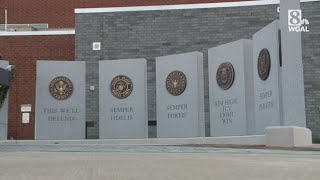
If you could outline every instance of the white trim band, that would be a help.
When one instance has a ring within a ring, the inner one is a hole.
[[[24,31],[10,32],[0,31],[0,36],[31,36],[48,35],[73,35],[75,34],[75,30],[51,30],[47,31]]]
[[[212,3],[193,4],[173,5],[148,6],[123,7],[101,8],[83,8],[75,9],[75,13],[77,14],[86,13],[100,13],[117,12],[121,12],[142,11],[149,11],[168,10],[172,10],[193,9],[197,9],[212,8],[233,7],[251,6],[266,5],[279,4],[281,0],[261,0],[259,1],[250,1],[234,2]],[[320,0],[301,0],[301,2],[309,2],[320,1]]]

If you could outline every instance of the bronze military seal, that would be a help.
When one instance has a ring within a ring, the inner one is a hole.
[[[173,71],[167,76],[165,84],[166,84],[166,88],[169,93],[174,96],[178,96],[182,94],[185,90],[186,89],[187,81],[186,77],[184,73],[180,71]]]
[[[261,50],[259,54],[257,66],[258,70],[258,73],[261,80],[266,80],[268,77],[270,72],[271,66],[271,61],[270,54],[268,50],[268,49],[265,48]]]
[[[234,69],[231,63],[227,62],[223,62],[225,63],[220,64],[216,73],[216,79],[217,83],[221,89],[225,90],[229,89],[232,85],[234,81],[235,74]]]
[[[66,77],[62,76],[60,76],[55,78],[50,82],[49,87],[50,94],[56,99],[59,100],[65,100],[69,98],[72,94],[74,89],[72,81]]]
[[[123,99],[128,97],[132,93],[133,87],[133,83],[130,78],[124,75],[117,75],[111,82],[111,92],[113,96],[119,99]]]

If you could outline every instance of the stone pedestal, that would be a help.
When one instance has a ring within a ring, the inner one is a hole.
[[[264,134],[266,127],[271,126],[280,126],[281,113],[280,98],[279,89],[281,85],[279,78],[280,61],[279,56],[279,22],[280,21],[276,20],[253,35],[253,65],[254,99],[255,105],[254,109],[255,115],[255,134]]]
[[[249,130],[253,130],[253,96],[252,98],[253,91],[252,58],[252,40],[240,40],[209,49],[208,53],[209,73],[210,118],[211,132],[211,136],[226,136],[247,135]],[[246,126],[250,124],[250,128]]]
[[[312,134],[310,130],[306,128],[293,126],[280,126],[276,127],[270,127],[266,128],[266,144],[267,146],[276,147],[303,147],[312,146]]]
[[[156,98],[157,106],[157,137],[162,138],[187,137],[199,137],[205,135],[204,110],[204,100],[203,77],[203,57],[202,53],[196,52],[187,53],[160,57],[156,57],[156,90],[157,100]]]
[[[148,138],[147,94],[147,65],[145,59],[127,59],[125,60],[107,60],[99,62],[99,107],[100,111],[99,132],[101,139],[106,138]]]
[[[8,104],[9,94],[8,92],[7,96],[6,100],[5,100],[3,105],[1,109],[0,110],[0,140],[6,140],[7,138],[8,121]],[[0,60],[0,67],[5,69],[9,64],[7,61]]]
[[[85,139],[85,62],[63,61],[38,61],[37,64],[36,97],[36,108],[35,131],[35,139]]]

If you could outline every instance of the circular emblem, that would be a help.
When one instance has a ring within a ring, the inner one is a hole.
[[[119,99],[123,99],[128,97],[131,93],[133,89],[133,83],[129,77],[123,75],[119,75],[114,78],[113,79],[111,82],[111,92],[113,96]]]
[[[174,96],[178,96],[182,94],[185,90],[186,89],[187,81],[186,77],[184,73],[180,71],[173,71],[167,76],[166,81],[166,88],[169,93]]]
[[[258,68],[258,73],[261,80],[266,80],[268,78],[270,71],[271,65],[271,61],[270,54],[268,50],[268,49],[265,48],[261,50],[259,54],[257,66]]]
[[[232,85],[234,81],[235,73],[234,74],[234,69],[231,63],[227,62],[221,63],[217,71],[216,75],[216,79],[217,83],[221,89],[225,90],[229,89]]]
[[[72,95],[73,91],[73,84],[70,79],[69,79],[66,77],[60,76],[55,78],[50,82],[49,87],[50,94],[56,99],[59,100],[65,100],[67,99]]]

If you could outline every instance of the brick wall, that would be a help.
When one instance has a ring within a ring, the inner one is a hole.
[[[205,91],[205,106],[206,128],[206,135],[209,135],[209,114],[208,83],[207,50],[212,47],[227,43],[243,38],[251,38],[253,34],[271,22],[279,16],[276,11],[277,5],[265,5],[261,6],[236,7],[222,8],[200,9],[155,11],[123,12],[88,14],[77,14],[76,17],[76,60],[87,61],[87,84],[98,86],[98,74],[97,69],[99,60],[133,58],[148,58],[148,90],[149,120],[156,121],[155,70],[155,65],[154,58],[160,56],[195,51],[200,51],[204,53]],[[309,2],[307,3],[302,3],[302,8],[305,18],[310,19],[310,27],[311,33],[307,33],[303,34],[303,57],[306,92],[307,125],[313,132],[315,137],[320,138],[320,114],[319,110],[320,102],[320,55],[319,50],[320,44],[320,19],[318,18],[320,14],[320,2]],[[98,121],[99,94],[98,90],[94,92],[87,91],[87,120]],[[102,51],[91,51],[91,43],[95,41],[102,41]],[[154,137],[155,134],[154,129],[149,131],[149,137]],[[98,126],[91,131],[98,131]]]
[[[8,7],[8,22],[11,24],[43,23],[48,23],[50,28],[71,28],[75,26],[74,21],[74,9],[77,8],[109,7],[137,6],[150,5],[158,5],[181,4],[204,3],[221,2],[242,1],[240,0],[0,0],[0,7]],[[3,15],[0,15],[0,24],[4,24],[4,19]],[[3,14],[5,13],[0,8],[0,14]]]
[[[16,72],[10,93],[9,100],[9,109],[8,132],[8,138],[12,137],[16,139],[34,139],[34,126],[35,116],[34,112],[35,108],[35,100],[36,92],[35,94],[36,82],[36,60],[74,60],[74,35],[53,35],[51,36],[0,36],[0,53],[3,59],[10,61],[10,64],[16,65]],[[32,104],[31,120],[29,124],[22,124],[22,115],[20,112],[20,104]]]
[[[315,2],[313,3],[303,3],[303,8],[304,18],[307,18],[310,22],[309,28],[311,32],[309,33],[303,33],[302,37],[303,49],[303,60],[304,70],[305,90],[306,112],[307,122],[307,126],[312,130],[314,138],[320,138],[320,17],[319,19],[320,13],[320,2]]]

